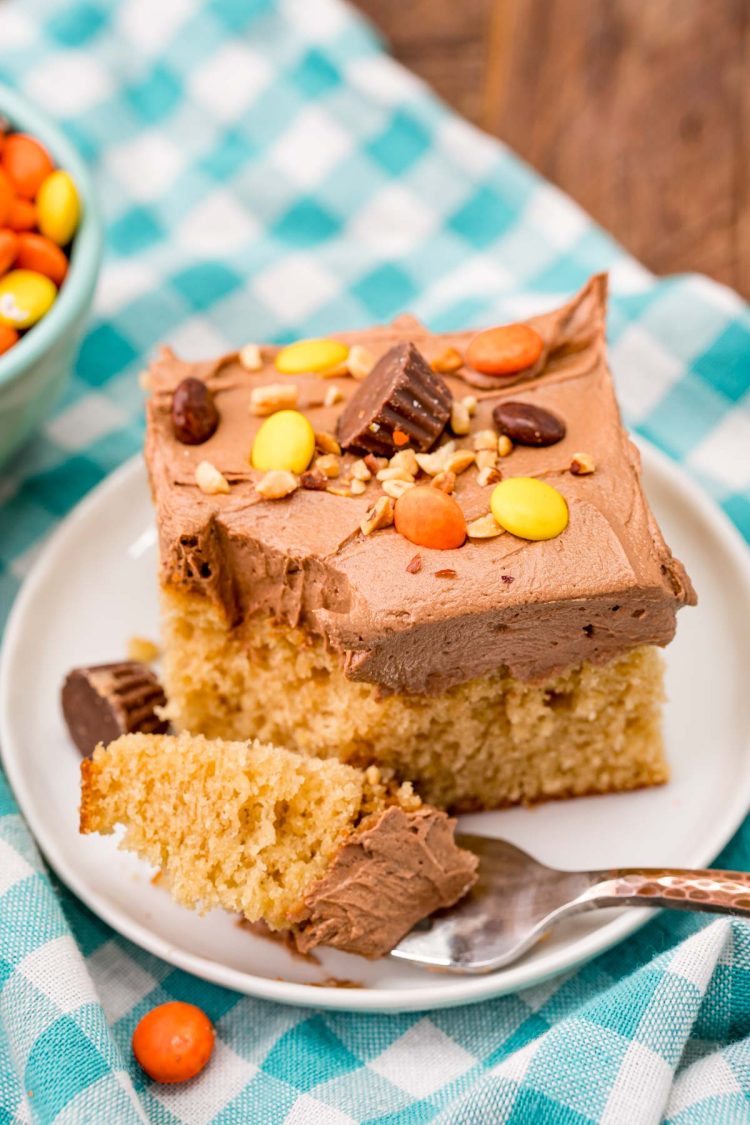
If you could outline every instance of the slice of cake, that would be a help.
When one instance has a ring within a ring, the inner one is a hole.
[[[126,827],[122,845],[163,871],[174,899],[186,906],[203,910],[218,906],[279,930],[290,930],[302,952],[322,944],[374,958],[385,954],[423,917],[455,902],[475,883],[477,859],[454,843],[455,822],[444,813],[422,804],[409,785],[384,784],[376,767],[363,771],[336,761],[311,758],[257,742],[220,742],[184,733],[178,736],[129,734],[98,750],[81,764],[80,832],[110,834],[118,824]]]
[[[669,776],[660,733],[662,670],[657,648],[672,640],[677,609],[696,600],[688,578],[664,542],[641,489],[639,458],[621,423],[605,352],[606,279],[597,276],[566,306],[523,323],[481,333],[432,334],[410,317],[381,328],[278,348],[254,346],[210,362],[186,363],[165,350],[151,368],[146,453],[159,530],[167,711],[176,727],[223,739],[257,737],[312,754],[380,765],[412,780],[424,800],[459,812],[658,784]]]

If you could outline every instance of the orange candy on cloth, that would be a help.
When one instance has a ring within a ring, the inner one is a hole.
[[[132,1041],[133,1051],[138,1062],[145,1072],[156,1081],[167,1084],[183,1082],[197,1075],[209,1061],[214,1047],[215,1031],[209,1019],[201,1009],[189,1003],[173,1001],[161,1005],[153,1009],[142,1018],[134,1030]]]

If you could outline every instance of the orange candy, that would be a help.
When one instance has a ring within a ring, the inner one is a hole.
[[[178,1083],[194,1077],[205,1067],[213,1051],[215,1032],[211,1022],[202,1010],[191,1004],[175,1001],[155,1007],[141,1019],[134,1031],[132,1045],[136,1059],[145,1072],[154,1080],[163,1083]]]
[[[50,279],[59,287],[64,279],[68,269],[68,259],[62,250],[54,243],[43,235],[33,232],[24,232],[17,236],[18,252],[15,261],[18,268],[26,269],[42,274]],[[0,268],[2,263],[2,256],[0,252]]]
[[[55,169],[50,156],[45,147],[35,138],[23,133],[14,133],[6,138],[2,153],[2,164],[17,193],[26,199],[33,200],[41,184]]]
[[[36,208],[32,202],[17,195],[12,201],[8,212],[7,223],[10,228],[16,231],[26,231],[34,229],[36,225]]]
[[[394,512],[394,522],[396,531],[410,541],[420,546],[441,550],[461,547],[466,537],[466,522],[461,508],[453,497],[430,485],[411,487],[397,499]]]
[[[474,337],[466,352],[466,360],[469,365],[481,373],[501,376],[515,374],[534,365],[543,353],[544,343],[541,336],[527,324],[518,323],[498,327],[487,330]]]
[[[11,348],[19,340],[19,333],[12,327],[4,325],[0,325],[0,356]]]
[[[14,199],[14,190],[11,182],[0,166],[0,226],[6,226],[12,203]]]
[[[9,229],[0,229],[0,277],[9,270],[16,260],[18,249],[18,237],[15,232]]]

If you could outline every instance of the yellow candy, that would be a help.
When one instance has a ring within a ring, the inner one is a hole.
[[[490,507],[495,520],[505,529],[518,537],[530,540],[546,540],[558,536],[568,525],[568,508],[564,497],[552,486],[536,478],[517,477],[504,480],[494,487],[490,500]]]
[[[311,339],[299,341],[284,348],[276,355],[275,364],[278,371],[286,374],[319,373],[335,368],[344,363],[349,353],[349,348],[339,341],[331,339]]]
[[[315,438],[313,429],[309,421],[303,414],[293,410],[282,410],[271,415],[261,425],[256,435],[251,452],[251,462],[254,468],[265,471],[272,470],[286,470],[296,473],[301,473],[308,467],[315,449]]]
[[[60,246],[65,246],[70,242],[77,228],[80,217],[80,205],[78,193],[75,184],[69,174],[58,169],[45,178],[40,187],[37,196],[37,219],[40,232]]]
[[[33,271],[20,269],[11,271],[0,279],[0,325],[18,328],[27,328],[33,325],[47,313],[57,297],[57,287],[48,277]]]

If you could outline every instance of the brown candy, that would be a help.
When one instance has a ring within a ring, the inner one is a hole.
[[[171,414],[175,438],[183,444],[194,445],[202,444],[210,438],[218,427],[219,416],[212,393],[203,381],[194,377],[187,377],[180,382],[173,394]]]
[[[493,419],[500,432],[507,435],[511,440],[519,444],[529,446],[550,446],[562,440],[566,433],[566,427],[562,420],[548,410],[527,403],[511,401],[498,404],[493,410]]]
[[[156,716],[155,709],[166,704],[166,696],[157,678],[147,665],[133,661],[77,668],[69,672],[62,689],[62,710],[71,738],[83,756],[89,757],[99,742],[106,744],[124,734],[133,732],[166,733],[169,724]]]
[[[452,397],[449,389],[442,378],[434,372],[413,343],[404,342],[393,347],[384,354],[345,406],[338,421],[337,436],[342,447],[379,455],[388,456],[409,444],[418,451],[426,451],[434,444],[442,432],[450,416]]]

